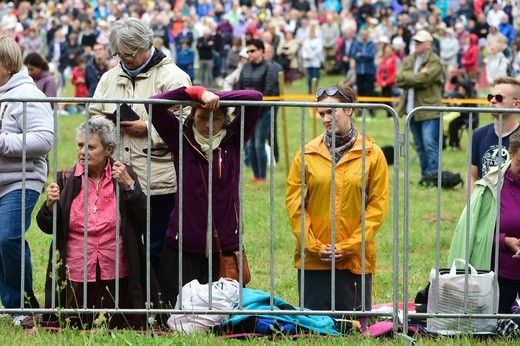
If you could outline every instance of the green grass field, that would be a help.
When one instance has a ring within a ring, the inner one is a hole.
[[[411,150],[410,166],[411,170],[410,180],[409,249],[403,247],[403,223],[405,219],[403,198],[404,190],[404,159],[400,158],[398,215],[393,214],[393,192],[391,194],[389,214],[376,238],[378,258],[377,273],[374,283],[374,304],[392,301],[394,275],[398,275],[399,287],[399,301],[414,299],[415,293],[426,285],[430,269],[435,266],[438,254],[441,266],[444,267],[454,228],[465,203],[466,189],[442,190],[440,197],[441,210],[437,211],[437,189],[421,187],[417,184],[419,177],[419,162]],[[294,237],[289,226],[285,210],[285,188],[287,168],[285,163],[282,118],[280,111],[278,117],[278,135],[280,146],[280,159],[274,170],[273,190],[267,185],[250,184],[252,173],[250,169],[245,168],[243,214],[244,218],[245,244],[252,273],[252,279],[248,287],[269,291],[293,304],[298,305],[296,270],[293,266]],[[211,335],[203,334],[184,336],[174,335],[154,337],[128,332],[112,334],[103,329],[90,334],[70,330],[63,333],[49,333],[39,330],[36,336],[30,336],[25,332],[11,326],[9,320],[0,320],[3,331],[0,335],[0,340],[14,344],[148,344],[152,345],[193,344],[209,345],[237,342],[220,339]],[[44,300],[44,276],[48,258],[49,236],[43,234],[33,222],[27,236],[32,252],[35,292],[41,304]],[[75,164],[75,129],[82,120],[82,116],[59,116],[58,125],[57,170],[62,169]],[[375,120],[366,121],[366,132],[381,146],[394,144],[394,123],[386,118],[386,112],[379,111]],[[287,108],[287,141],[290,163],[301,142],[300,120],[302,111],[298,108]],[[467,133],[462,140],[463,152],[444,151],[442,159],[443,170],[455,171],[465,175],[467,161]],[[306,126],[305,143],[310,140],[322,131],[321,122],[314,123],[307,111],[305,117]],[[401,343],[400,339],[385,339],[379,341],[353,336],[346,339],[348,343],[362,344]],[[408,280],[409,297],[403,298],[403,255],[407,250],[409,255]],[[435,340],[422,339],[418,342],[429,344],[438,341],[450,344],[474,344],[478,341],[469,338],[455,339],[444,338]],[[346,341],[332,338],[310,338],[298,342],[308,344],[335,344]],[[299,80],[286,90],[290,94],[302,94],[306,89],[305,80]],[[326,86],[337,83],[340,77],[324,76],[319,86]],[[393,267],[393,253],[396,246],[399,254],[397,269]],[[397,218],[399,238],[394,239],[393,223]],[[481,118],[481,124],[490,122],[490,116],[483,114]],[[389,178],[393,190],[394,171],[392,166]],[[360,130],[363,125],[359,117],[355,123]],[[269,341],[256,339],[255,344],[263,344]],[[400,120],[400,133],[404,129],[403,120]],[[281,339],[282,343],[295,341]],[[39,204],[46,197],[42,194]],[[274,281],[269,280],[272,272]],[[274,258],[269,259],[272,250]]]

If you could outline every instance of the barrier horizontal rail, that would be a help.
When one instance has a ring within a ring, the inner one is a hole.
[[[156,104],[161,105],[184,105],[188,106],[200,104],[199,102],[180,100],[139,99],[115,98],[99,99],[83,98],[48,97],[50,98],[0,98],[4,102],[39,102],[62,103],[107,103],[120,104],[118,103],[139,104],[147,103],[152,105]],[[393,108],[385,104],[375,103],[371,104],[363,103],[344,103],[306,102],[296,102],[269,100],[259,101],[237,101],[222,100],[219,105],[226,106],[249,106],[256,105],[260,102],[262,106],[267,107],[273,106],[284,107],[315,107],[319,104],[320,106],[340,108],[341,107],[363,108],[370,107],[380,109],[393,110]],[[82,112],[78,114],[83,114],[86,112]]]
[[[55,103],[114,103],[118,102],[137,103],[168,104],[172,102],[167,100],[147,99],[131,99],[113,98],[100,100],[96,100],[92,98],[55,97],[54,97],[47,98],[22,98],[12,99],[6,98],[1,100],[9,102],[41,102],[45,101]],[[292,100],[297,101],[310,100],[307,102],[315,102],[316,99],[314,95],[306,94],[284,94],[286,95],[274,96],[264,96],[263,101],[287,101]],[[466,99],[452,98],[445,98],[440,101],[446,104],[453,104],[457,103],[464,104],[485,104],[490,105],[486,98],[471,98]],[[365,103],[381,103],[400,102],[400,98],[396,97],[380,97],[358,96],[358,102]],[[222,104],[238,104],[234,101],[221,101]],[[174,101],[176,102],[197,104],[196,102],[190,101]],[[240,101],[241,104],[248,101]]]

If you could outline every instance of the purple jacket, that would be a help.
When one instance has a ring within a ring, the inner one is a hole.
[[[238,224],[240,155],[240,123],[241,115],[237,115],[233,120],[230,125],[226,127],[227,132],[219,147],[213,150],[213,201],[212,205],[214,225],[218,232],[223,251],[237,250],[239,246]],[[208,161],[194,137],[192,129],[184,125],[183,132],[183,246],[183,251],[200,254],[206,254],[206,239],[208,200],[205,186],[208,182]],[[179,130],[180,122],[168,109],[168,105],[153,105],[152,121],[154,127],[173,153],[176,172],[179,178]],[[176,203],[171,215],[166,235],[166,242],[174,248],[178,248],[179,218],[179,194],[176,194]],[[224,92],[214,92],[223,100],[241,100],[258,101],[262,100],[262,94],[253,90],[237,90]],[[260,114],[260,106],[246,106],[245,110],[244,129],[244,144],[250,138]],[[190,100],[189,96],[185,91],[185,86],[177,89],[155,95],[153,99]],[[213,252],[217,249],[214,237],[213,239]],[[204,175],[204,180],[201,175],[201,170]]]
[[[56,97],[57,95],[58,86],[56,81],[49,71],[42,71],[40,75],[37,78],[33,78],[36,85],[47,97]]]

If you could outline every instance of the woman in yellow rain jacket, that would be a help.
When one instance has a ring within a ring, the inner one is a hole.
[[[304,307],[316,310],[330,310],[332,306],[331,291],[331,262],[335,260],[335,310],[360,310],[362,306],[361,299],[362,275],[362,233],[365,233],[365,310],[371,310],[372,276],[375,272],[375,236],[385,217],[388,207],[388,167],[383,153],[370,137],[365,136],[365,172],[361,172],[363,159],[362,136],[351,121],[354,112],[352,108],[334,108],[324,106],[316,108],[326,131],[304,147],[305,165],[302,164],[301,149],[295,156],[288,178],[286,194],[287,212],[297,241],[294,256],[295,266],[298,270],[298,280],[300,297],[304,294]],[[346,85],[340,84],[326,89],[319,89],[316,96],[318,102],[329,103],[355,103],[358,99],[356,93]],[[335,239],[332,238],[332,204],[331,183],[333,160],[332,154],[333,148],[335,153],[335,192],[334,196],[335,224]],[[365,180],[364,230],[362,220],[363,176]],[[304,264],[301,263],[301,248],[302,228],[304,241]],[[301,202],[301,188],[305,189],[305,204],[303,208]],[[305,210],[304,226],[301,218],[302,209]],[[305,181],[301,180],[302,168],[305,175]],[[304,279],[301,283],[301,270],[304,270]],[[335,130],[332,119],[335,112]]]

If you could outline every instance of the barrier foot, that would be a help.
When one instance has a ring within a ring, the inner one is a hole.
[[[405,333],[397,333],[396,336],[396,338],[399,338],[403,340],[408,344],[410,345],[414,345],[416,341],[414,338],[410,336]]]

